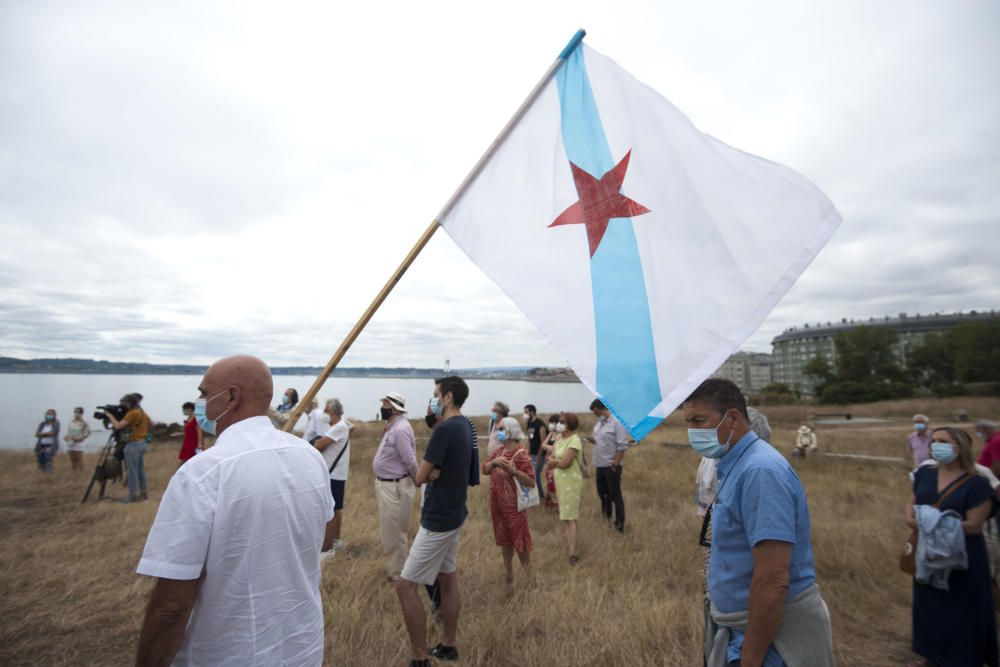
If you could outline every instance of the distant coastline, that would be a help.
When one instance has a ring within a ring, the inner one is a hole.
[[[56,359],[21,359],[9,357],[0,357],[0,373],[13,374],[150,375],[201,375],[208,369],[206,365],[158,364],[70,358]],[[469,379],[519,381],[576,383],[580,380],[570,368],[512,367],[453,369],[453,373]],[[356,378],[432,379],[440,376],[443,371],[438,369],[407,367],[355,367],[334,369],[333,377]],[[273,375],[319,375],[323,367],[299,366],[284,366],[271,368]]]

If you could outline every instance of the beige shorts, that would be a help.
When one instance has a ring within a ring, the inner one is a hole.
[[[420,527],[411,547],[400,576],[405,580],[426,585],[433,585],[439,574],[451,574],[457,571],[457,556],[461,527],[448,532],[436,532]]]

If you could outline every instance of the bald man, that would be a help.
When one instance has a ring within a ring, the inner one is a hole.
[[[205,432],[218,435],[214,446],[186,462],[173,476],[162,499],[136,572],[155,578],[140,635],[136,665],[280,665],[313,666],[323,664],[324,627],[320,593],[320,551],[325,530],[334,513],[326,466],[320,453],[302,439],[275,429],[267,415],[273,392],[271,373],[262,360],[249,356],[233,356],[212,364],[201,381],[195,415]]]

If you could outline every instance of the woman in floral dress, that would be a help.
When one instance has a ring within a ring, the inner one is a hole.
[[[517,553],[527,578],[531,579],[530,554],[532,547],[531,535],[526,512],[518,512],[518,482],[529,487],[535,486],[535,479],[530,454],[521,444],[523,433],[515,418],[507,417],[501,419],[496,434],[498,443],[504,445],[494,451],[482,468],[482,473],[490,475],[490,507],[496,543],[501,549],[508,585],[513,582],[512,554]]]

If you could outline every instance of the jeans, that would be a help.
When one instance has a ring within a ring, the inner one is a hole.
[[[614,506],[615,526],[620,528],[624,526],[625,520],[624,504],[621,489],[621,481],[622,469],[620,465],[616,470],[609,466],[596,468],[596,486],[598,495],[600,499],[604,516],[610,520]]]
[[[144,440],[129,442],[124,448],[124,455],[128,473],[127,478],[130,498],[135,498],[139,492],[147,493],[147,482],[144,464],[144,457],[147,450],[147,444]]]
[[[545,498],[545,488],[544,469],[546,458],[545,454],[542,451],[537,454],[531,456],[531,458],[535,474],[536,486],[538,490],[540,500]]]
[[[39,470],[48,473],[52,473],[53,469],[52,460],[53,462],[53,456],[51,447],[47,446],[40,446],[36,454],[36,458]]]

